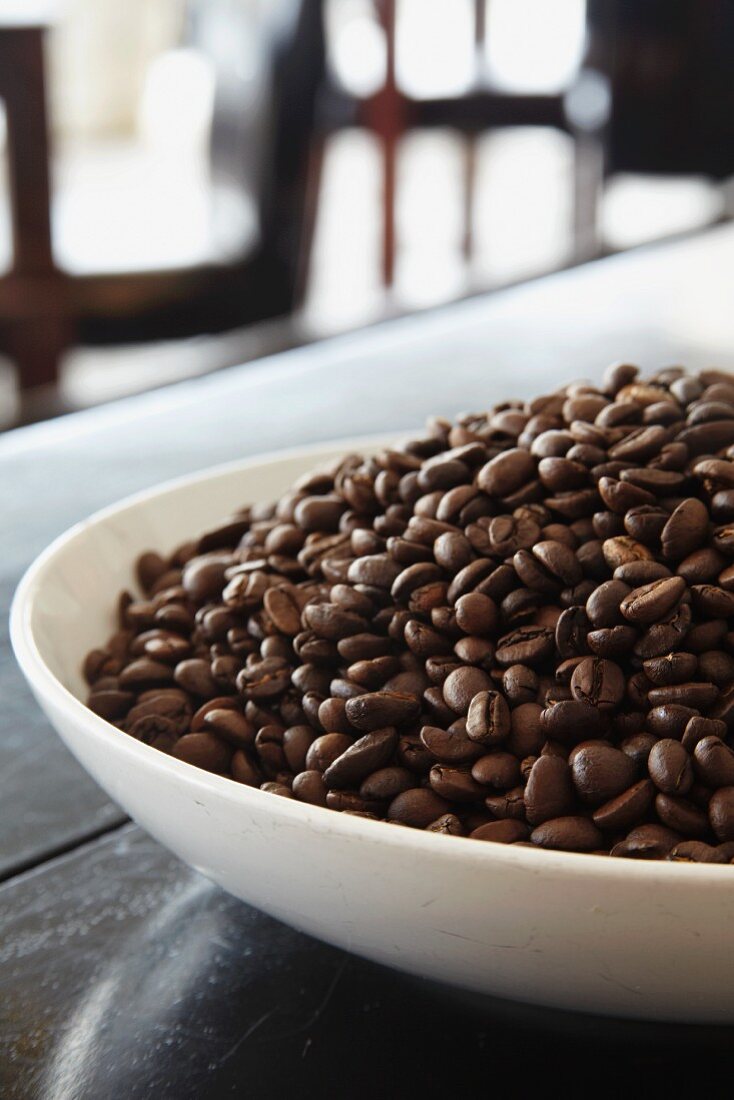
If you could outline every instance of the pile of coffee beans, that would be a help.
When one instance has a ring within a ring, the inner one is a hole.
[[[642,381],[635,366],[610,367],[600,387],[577,383],[531,401],[509,401],[482,413],[429,421],[425,435],[368,458],[349,454],[332,467],[306,475],[274,505],[246,507],[166,557],[148,551],[136,563],[142,597],[121,596],[118,632],[84,661],[91,709],[135,738],[188,763],[288,798],[414,828],[505,843],[636,858],[734,864],[734,378],[711,370],[694,377],[675,367]]]

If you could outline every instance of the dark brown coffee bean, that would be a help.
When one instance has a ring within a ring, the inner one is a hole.
[[[336,788],[347,789],[359,784],[367,775],[387,765],[391,759],[397,744],[397,732],[393,727],[375,730],[358,739],[330,764],[323,774],[325,784],[330,789]]]
[[[535,828],[530,837],[532,843],[540,847],[572,852],[590,852],[603,847],[603,835],[589,818],[573,816],[562,816],[547,821]]]
[[[709,827],[709,822],[707,814],[685,798],[659,793],[655,799],[655,810],[663,825],[677,832],[684,837],[699,838],[707,834]]]
[[[648,713],[646,721],[647,729],[658,738],[672,738],[680,741],[689,720],[699,713],[693,708],[678,704],[665,704],[652,708]]]
[[[517,448],[502,452],[480,469],[477,475],[477,484],[482,491],[493,497],[506,498],[535,477],[535,463],[528,452]]]
[[[626,754],[602,741],[592,741],[575,750],[571,771],[574,787],[581,801],[591,806],[599,806],[613,799],[629,788],[637,778],[635,762]]]
[[[375,771],[364,779],[359,788],[359,792],[362,797],[369,801],[389,802],[403,792],[416,787],[417,783],[416,776],[408,769],[396,766],[388,766]]]
[[[717,736],[704,736],[696,745],[694,751],[694,766],[697,777],[710,788],[734,787],[734,751]]]
[[[636,630],[632,627],[627,625],[617,625],[617,626],[590,631],[587,636],[588,647],[596,656],[614,660],[628,656],[633,649],[639,637]]]
[[[682,841],[673,848],[668,854],[667,859],[676,862],[707,863],[723,863],[728,862],[724,854],[720,854],[717,848],[701,841]]]
[[[520,766],[516,757],[512,753],[499,751],[487,754],[476,760],[471,769],[472,775],[476,781],[484,786],[488,786],[500,791],[513,788],[520,782],[521,776]]]
[[[469,835],[473,839],[505,844],[513,844],[527,839],[529,835],[529,828],[523,823],[515,820],[508,819],[500,821],[488,822],[474,829]]]
[[[718,839],[723,842],[734,841],[734,786],[722,787],[714,793],[709,804],[708,812],[711,826]]]
[[[511,727],[510,710],[504,697],[497,691],[483,689],[472,696],[468,709],[466,731],[470,739],[483,745],[495,745],[503,741],[508,737]]]
[[[220,597],[225,583],[225,571],[231,563],[230,555],[214,554],[193,558],[184,566],[182,580],[182,584],[187,594],[192,601],[198,604],[202,604]]]
[[[611,661],[595,657],[584,658],[576,667],[571,678],[571,690],[575,699],[590,704],[603,710],[614,710],[621,704],[625,693],[625,685],[623,673],[619,666]]]
[[[364,694],[348,699],[346,703],[346,716],[355,729],[366,731],[382,729],[388,726],[399,726],[416,718],[420,710],[420,705],[416,697],[410,694],[384,691]]]
[[[617,832],[628,829],[637,821],[644,820],[652,803],[655,791],[653,784],[645,778],[597,808],[593,814],[593,821],[602,831]]]
[[[711,737],[722,739],[727,736],[727,725],[718,719],[706,718],[698,716],[690,718],[685,727],[681,740],[683,746],[689,754],[693,754],[696,747],[700,741],[706,737]]]
[[[571,771],[566,761],[557,756],[540,756],[531,768],[524,794],[527,820],[532,825],[539,825],[548,820],[565,816],[572,813],[575,801],[574,790],[571,778]]]
[[[504,671],[502,678],[502,688],[505,696],[510,705],[515,706],[528,702],[532,702],[536,699],[538,690],[538,676],[533,670],[521,664],[511,666]]]
[[[707,537],[709,526],[709,516],[704,504],[696,498],[687,498],[676,507],[661,533],[661,543],[663,555],[668,561],[679,562],[703,545]]]
[[[233,753],[232,748],[219,738],[210,733],[203,732],[186,734],[178,739],[173,749],[173,755],[178,759],[205,770],[221,774],[225,774],[229,769]]]
[[[259,787],[263,781],[261,773],[244,750],[240,749],[234,752],[231,760],[230,769],[232,778],[236,781],[248,786]]]
[[[670,577],[661,579],[632,590],[621,602],[620,609],[625,618],[637,624],[648,625],[659,621],[669,614],[678,603],[686,590],[685,581],[680,577]]]
[[[353,738],[341,733],[329,732],[316,738],[312,743],[307,751],[305,764],[307,770],[315,770],[321,773],[325,772],[338,757],[342,755],[353,743]]]
[[[587,638],[589,627],[589,622],[586,612],[583,607],[573,606],[563,611],[558,619],[555,630],[555,642],[559,655],[563,658],[572,658],[588,652]]]
[[[448,812],[449,804],[432,790],[424,788],[416,788],[399,793],[387,807],[387,821],[396,821],[401,824],[416,828],[425,828],[433,822],[440,816]]]
[[[466,730],[466,722],[462,719],[445,730],[438,727],[424,726],[421,731],[421,740],[434,757],[443,763],[458,764],[470,763],[478,758],[482,751],[481,747],[468,737]]]
[[[200,698],[211,698],[221,694],[219,687],[212,676],[210,663],[204,659],[192,658],[181,662],[175,667],[173,675],[177,684],[187,692]]]
[[[478,592],[472,592],[459,597],[455,605],[457,626],[467,634],[476,635],[489,635],[495,631],[498,621],[498,613],[496,604],[492,599]]]
[[[713,585],[694,585],[691,589],[694,606],[700,615],[712,618],[728,618],[734,616],[734,593]]]
[[[486,673],[475,667],[467,666],[454,671],[448,676],[443,685],[443,698],[447,706],[456,714],[462,715],[467,714],[474,697],[482,693],[491,691],[492,681]]]
[[[665,794],[676,795],[685,795],[690,789],[693,783],[693,770],[690,756],[679,741],[671,739],[664,739],[657,742],[651,749],[647,763],[648,770],[650,777],[659,791]]]
[[[503,820],[508,819],[524,821],[526,813],[524,799],[524,786],[517,786],[500,794],[490,795],[485,798],[485,805],[495,818]]]
[[[301,629],[301,609],[296,594],[296,590],[286,585],[269,586],[264,595],[263,600],[265,610],[278,630],[289,637],[294,637]]]
[[[653,688],[648,692],[648,702],[653,707],[666,704],[678,704],[700,710],[706,710],[714,703],[719,693],[718,689],[714,684],[693,682]]]
[[[304,770],[293,778],[292,793],[296,799],[313,805],[326,806],[327,794],[327,789],[320,771],[316,770]]]
[[[533,666],[542,662],[552,656],[555,646],[554,632],[547,628],[532,626],[522,626],[499,639],[495,656],[499,664],[504,667],[519,663]]]
[[[620,857],[642,859],[661,859],[666,858],[668,854],[682,839],[681,835],[663,825],[649,824],[644,824],[630,831],[624,840],[616,844],[611,850],[610,854],[615,857]]]
[[[544,738],[570,745],[598,737],[605,729],[604,715],[595,707],[577,700],[562,700],[547,707],[542,711],[540,725]]]
[[[698,659],[694,654],[682,652],[673,652],[664,656],[652,658],[644,662],[643,668],[648,678],[657,686],[665,686],[682,683],[690,680],[695,674],[698,664]]]
[[[631,587],[638,587],[651,582],[671,575],[670,568],[656,561],[642,559],[625,562],[614,569],[614,579],[621,581]]]

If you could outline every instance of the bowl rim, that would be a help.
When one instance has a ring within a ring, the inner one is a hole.
[[[734,889],[734,869],[726,865],[681,863],[653,860],[616,859],[589,854],[474,841],[467,837],[451,837],[449,841],[438,834],[336,812],[331,809],[277,796],[190,765],[138,741],[93,712],[57,678],[45,661],[32,630],[33,604],[43,585],[44,574],[61,550],[117,514],[177,490],[283,460],[326,460],[335,455],[393,445],[407,433],[382,433],[336,439],[259,453],[172,478],[136,492],[98,510],[59,534],[29,565],[16,588],[10,608],[10,638],[15,657],[32,690],[97,740],[104,739],[144,768],[163,774],[194,793],[198,790],[236,805],[251,804],[261,809],[269,807],[274,817],[296,822],[318,835],[337,832],[363,842],[388,844],[439,858],[455,858],[484,867],[498,865],[535,874],[582,876],[590,882],[632,878],[654,885],[696,886]]]

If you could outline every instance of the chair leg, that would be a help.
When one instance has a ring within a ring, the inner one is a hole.
[[[42,319],[31,318],[10,322],[5,328],[4,349],[16,365],[21,391],[27,391],[43,385],[55,385],[58,380],[61,357],[70,343],[68,325],[64,319],[46,316]]]

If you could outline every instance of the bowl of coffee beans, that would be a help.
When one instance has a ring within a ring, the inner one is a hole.
[[[162,843],[228,890],[299,928],[386,964],[487,992],[562,1007],[669,1019],[734,1020],[734,572],[734,379],[713,370],[693,376],[676,367],[643,379],[635,366],[610,367],[600,384],[573,384],[529,401],[508,401],[449,420],[438,417],[409,439],[352,441],[244,462],[160,487],[108,509],[62,537],[29,569],[13,605],[13,641],[31,687],[66,743],[111,796]]]

